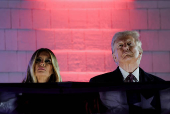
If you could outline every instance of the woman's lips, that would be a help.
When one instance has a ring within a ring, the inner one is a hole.
[[[45,70],[45,68],[43,67],[39,67],[38,70]]]

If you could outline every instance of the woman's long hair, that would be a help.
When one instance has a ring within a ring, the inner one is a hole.
[[[56,58],[54,54],[50,49],[45,48],[41,48],[37,50],[36,50],[32,56],[30,60],[27,68],[27,72],[24,81],[23,79],[23,83],[36,83],[38,82],[36,77],[35,74],[34,68],[35,64],[35,61],[37,57],[40,52],[44,51],[49,53],[52,61],[53,73],[50,77],[48,81],[46,82],[62,82],[61,76],[60,75],[58,63]]]

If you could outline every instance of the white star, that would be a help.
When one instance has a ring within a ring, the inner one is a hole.
[[[153,99],[153,97],[151,97],[147,99],[145,99],[141,94],[141,102],[135,103],[134,105],[141,107],[143,109],[155,109],[151,104],[151,103]]]

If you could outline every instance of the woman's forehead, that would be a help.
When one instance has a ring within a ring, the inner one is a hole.
[[[38,53],[37,57],[46,57],[51,58],[49,52],[46,51],[42,51]]]

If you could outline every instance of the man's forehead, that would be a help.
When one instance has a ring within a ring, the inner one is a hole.
[[[115,43],[124,42],[130,41],[134,41],[134,38],[131,36],[123,36],[125,37],[118,38],[115,42]]]

